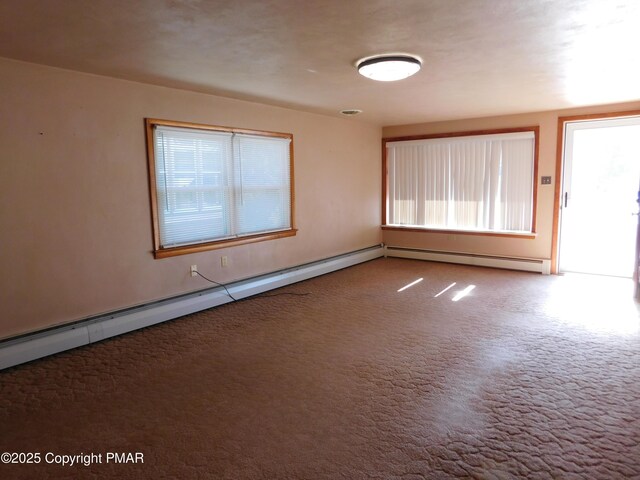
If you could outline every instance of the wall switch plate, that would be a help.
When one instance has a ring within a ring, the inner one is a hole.
[[[223,267],[227,267],[228,265],[228,257],[226,256],[222,256],[221,259],[221,266]]]
[[[550,176],[542,176],[541,179],[541,184],[544,185],[550,185],[552,180],[552,177]]]

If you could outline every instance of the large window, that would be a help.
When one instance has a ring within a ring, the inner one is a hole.
[[[537,127],[506,132],[454,134],[441,137],[401,139],[384,139],[386,205],[384,211],[383,225],[387,228],[413,228],[476,233],[530,235],[535,231],[536,161]]]
[[[157,258],[200,251],[243,243],[273,239],[296,234],[293,226],[292,135],[147,119],[147,139],[152,205],[154,225],[155,253]]]

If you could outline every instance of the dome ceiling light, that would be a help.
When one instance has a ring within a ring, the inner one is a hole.
[[[420,70],[422,63],[421,59],[417,56],[406,54],[386,54],[362,58],[355,63],[360,74],[368,78],[379,81],[395,81],[403,79],[415,74]]]

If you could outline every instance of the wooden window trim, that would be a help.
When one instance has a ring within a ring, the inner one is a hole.
[[[295,236],[297,232],[295,225],[295,202],[293,134],[278,132],[264,131],[230,127],[151,118],[145,118],[145,125],[148,175],[152,220],[153,244],[153,254],[156,259],[166,258],[179,255],[195,253],[253,243]],[[290,228],[285,230],[245,236],[229,239],[164,248],[161,247],[160,237],[159,218],[157,207],[157,201],[155,163],[155,151],[153,130],[155,126],[165,126],[241,134],[289,139],[290,199]]]
[[[537,206],[538,184],[539,142],[539,126],[534,126],[457,132],[391,137],[382,138],[382,190],[381,225],[383,230],[410,231],[484,236],[493,236],[526,239],[533,239],[537,237]],[[532,231],[521,234],[516,234],[508,232],[498,232],[439,229],[412,227],[404,227],[387,225],[388,189],[388,177],[387,152],[386,143],[391,142],[472,136],[490,135],[520,132],[534,132],[534,159],[533,182],[532,211]]]
[[[508,238],[531,239],[537,238],[537,233],[524,233],[502,232],[498,232],[479,230],[466,230],[444,229],[424,228],[418,227],[390,226],[384,225],[380,228],[385,231],[402,231],[424,233],[447,234],[460,235],[464,235],[487,236]]]

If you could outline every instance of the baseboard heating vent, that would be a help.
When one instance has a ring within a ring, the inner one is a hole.
[[[385,246],[385,256],[391,257],[415,259],[432,261],[489,267],[536,272],[547,275],[550,274],[550,260],[514,257],[495,256],[433,250],[427,250],[401,247]]]
[[[5,340],[0,343],[0,370],[70,349],[97,342],[105,339],[203,310],[221,305],[232,301],[222,287],[215,287],[197,292],[101,315],[41,331]],[[384,256],[384,248],[381,244],[371,247],[231,283],[227,285],[228,292],[238,300],[345,268]]]

